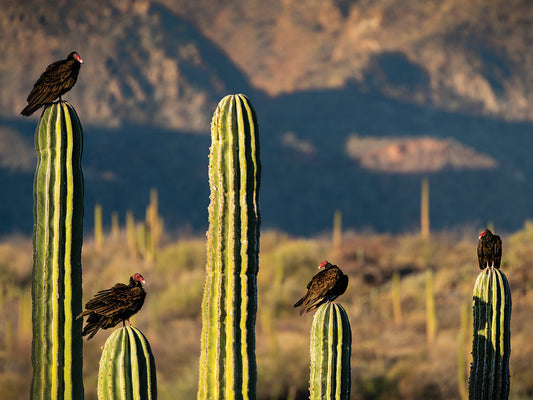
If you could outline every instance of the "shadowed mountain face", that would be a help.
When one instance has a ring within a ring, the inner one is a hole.
[[[6,55],[0,62],[0,105],[0,181],[5,190],[0,191],[0,233],[31,232],[33,167],[27,162],[37,118],[23,122],[16,116],[29,89],[44,66],[71,49],[77,49],[85,61],[75,88],[65,96],[76,108],[84,126],[85,142],[84,154],[86,229],[92,229],[92,206],[101,203],[108,221],[112,211],[119,211],[123,223],[126,210],[132,209],[138,219],[143,218],[151,186],[159,190],[160,211],[168,230],[190,229],[201,232],[207,228],[209,124],[217,102],[228,93],[246,93],[256,108],[260,128],[263,175],[260,195],[263,227],[283,229],[296,234],[316,234],[330,229],[334,210],[343,210],[343,227],[393,232],[417,229],[419,222],[420,181],[424,175],[430,178],[431,226],[437,230],[465,224],[483,225],[490,220],[500,229],[516,229],[533,213],[532,162],[528,149],[532,149],[529,72],[527,31],[518,26],[512,31],[506,18],[493,29],[480,20],[521,14],[519,1],[502,11],[498,1],[489,10],[464,3],[471,16],[450,17],[432,2],[411,1],[405,15],[380,2],[317,2],[304,9],[296,2],[272,3],[268,10],[230,2],[210,6],[201,13],[202,1],[156,5],[147,1],[117,2],[110,0],[96,6],[65,2],[53,10],[24,1],[5,4],[6,18],[0,20]],[[495,31],[514,39],[504,46]],[[20,153],[24,161],[18,162],[11,155]],[[432,24],[421,18],[432,16]]]

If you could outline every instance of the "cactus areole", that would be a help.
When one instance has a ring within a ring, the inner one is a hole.
[[[473,292],[473,322],[474,334],[472,350],[473,359],[470,371],[469,386],[469,400],[505,400],[509,398],[510,380],[509,360],[510,356],[510,325],[512,304],[510,288],[506,276],[501,270],[489,267],[484,270],[478,275]]]
[[[255,112],[247,98],[242,95],[230,95],[221,100],[214,114],[211,127],[212,144],[210,149],[209,178],[211,193],[209,209],[209,229],[207,235],[207,253],[206,280],[202,308],[203,327],[202,332],[198,399],[256,399],[255,325],[257,304],[257,282],[260,221],[258,199],[260,180],[259,136]]]
[[[84,188],[81,161],[83,145],[83,134],[81,124],[73,107],[68,102],[59,102],[48,106],[42,113],[35,135],[35,141],[38,160],[34,182],[34,218],[32,292],[32,311],[33,331],[32,354],[33,376],[31,388],[31,399],[83,399],[81,321],[75,318],[81,310],[82,300],[82,285],[81,258],[83,215],[83,198]]]

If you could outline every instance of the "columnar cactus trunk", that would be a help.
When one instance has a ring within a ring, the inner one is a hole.
[[[100,361],[98,377],[98,386],[97,391],[99,400],[157,400],[156,370],[154,358],[148,341],[141,331],[131,326],[116,329],[109,337],[105,343]]]
[[[230,95],[221,100],[214,114],[211,127],[212,145],[210,150],[209,177],[211,193],[209,211],[209,224],[207,250],[206,280],[202,308],[203,327],[202,332],[198,399],[256,399],[255,325],[257,304],[257,283],[260,219],[259,215],[258,194],[260,179],[259,138],[255,112],[247,98],[242,95]]]
[[[33,376],[31,390],[31,399],[83,399],[82,366],[82,320],[75,320],[82,307],[82,283],[81,258],[83,215],[83,198],[84,188],[81,162],[83,143],[82,127],[74,109],[68,102],[59,102],[49,106],[43,112],[36,131],[35,138],[38,161],[34,183],[34,231],[33,242],[34,252],[32,284],[32,309],[33,331],[32,354]]]
[[[352,338],[349,319],[343,307],[337,303],[326,303],[318,308],[314,316],[311,333],[310,351],[311,355],[310,380],[310,400],[350,400],[351,377],[350,372],[351,342]]]
[[[494,268],[487,268],[478,275],[473,292],[473,318],[474,336],[472,349],[473,361],[471,366],[469,384],[469,400],[500,400],[509,398],[510,380],[509,362],[510,354],[510,325],[512,304],[510,288],[506,277],[502,271]]]

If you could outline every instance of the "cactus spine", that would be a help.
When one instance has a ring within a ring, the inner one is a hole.
[[[155,361],[149,343],[144,335],[138,329],[131,326],[127,326],[116,330],[110,335],[104,346],[100,362],[98,377],[98,387],[97,391],[99,400],[133,399],[146,400],[157,400],[157,391]]]
[[[468,399],[467,372],[466,374],[467,356],[465,350],[468,339],[466,338],[470,336],[468,326],[469,314],[467,302],[461,303],[460,312],[461,319],[460,328],[457,335],[457,360],[458,368],[457,366],[458,378],[458,389],[460,397],[463,400]]]
[[[480,400],[491,399],[495,400],[508,399],[510,386],[509,360],[510,356],[510,325],[512,304],[510,288],[505,274],[498,269],[487,268],[479,274],[475,283],[473,294],[473,318],[474,336],[472,348],[473,361],[471,366],[469,384],[469,400]]]
[[[82,366],[82,320],[75,320],[82,307],[82,285],[81,256],[83,217],[83,195],[84,189],[81,162],[83,143],[82,127],[74,109],[68,102],[59,102],[47,107],[40,118],[35,137],[38,160],[34,183],[34,217],[32,295],[32,315],[33,331],[32,354],[33,376],[31,390],[31,399],[83,399]]]
[[[337,400],[348,400],[350,396],[350,387],[351,383],[350,368],[351,346],[351,331],[349,319],[343,307],[337,303],[326,303],[318,308],[314,316],[311,332],[310,352],[311,356],[310,387],[310,400],[332,399]]]
[[[211,192],[209,210],[209,224],[207,250],[206,280],[202,308],[203,327],[202,332],[198,399],[256,399],[255,327],[257,303],[257,283],[259,240],[259,216],[258,193],[260,181],[259,137],[255,112],[245,95],[230,95],[221,100],[214,114],[211,127],[212,144],[210,149],[209,178]]]

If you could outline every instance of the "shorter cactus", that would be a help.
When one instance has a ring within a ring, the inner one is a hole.
[[[136,328],[128,326],[114,331],[105,343],[100,362],[98,378],[98,400],[128,399],[151,400],[157,399],[156,373],[154,358],[149,343],[143,334]]]
[[[351,330],[348,316],[343,307],[338,303],[326,303],[318,308],[314,316],[312,325],[310,351],[311,355],[310,388],[310,400],[329,399],[341,400],[350,398],[350,391],[351,379],[350,372],[351,342]]]
[[[474,336],[472,348],[473,361],[471,366],[469,384],[469,400],[504,400],[509,398],[510,380],[509,362],[510,354],[510,325],[512,304],[510,288],[505,274],[498,269],[488,267],[479,274],[474,287],[473,296],[473,320]]]

